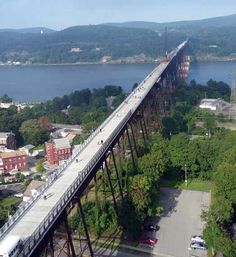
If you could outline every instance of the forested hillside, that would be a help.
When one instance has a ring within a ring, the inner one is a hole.
[[[172,49],[188,37],[191,50],[196,57],[200,59],[229,59],[236,58],[236,19],[236,15],[199,21],[195,21],[157,24],[159,23],[137,22],[103,25],[99,25],[79,26],[71,27],[61,31],[54,31],[46,29],[46,33],[41,33],[40,28],[19,30],[0,30],[0,63],[5,63],[18,62],[31,64],[32,63],[43,63],[47,64],[58,63],[95,62],[100,62],[104,56],[109,56],[108,60],[124,62],[126,57],[134,57],[128,61],[152,61],[157,58],[163,56],[165,52],[165,35],[164,31],[166,25],[168,28],[168,42],[167,46],[168,50]],[[137,60],[136,56],[142,56]]]

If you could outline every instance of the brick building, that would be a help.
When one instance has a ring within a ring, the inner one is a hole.
[[[5,148],[14,150],[16,149],[16,145],[15,134],[11,132],[0,132],[0,146],[1,148]]]
[[[48,142],[45,144],[46,152],[46,157],[47,161],[51,164],[58,164],[59,166],[60,161],[65,160],[66,160],[71,156],[72,152],[72,148],[70,143],[68,139],[64,138],[59,138],[61,139],[53,139],[52,142]]]
[[[28,167],[28,158],[26,152],[22,151],[14,151],[10,152],[6,152],[0,153],[0,173],[2,174],[7,173],[13,170],[26,170]]]

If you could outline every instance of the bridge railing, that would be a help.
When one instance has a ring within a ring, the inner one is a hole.
[[[27,210],[31,207],[54,182],[61,173],[71,164],[86,147],[94,138],[106,124],[108,124],[110,121],[116,114],[125,104],[123,103],[126,101],[132,96],[130,95],[129,95],[124,102],[121,103],[118,107],[93,133],[73,152],[71,157],[63,164],[59,166],[57,170],[53,174],[49,176],[47,182],[38,189],[38,193],[37,193],[31,197],[29,201],[27,202],[15,212],[15,214],[9,218],[7,222],[0,228],[0,238],[6,233]]]
[[[17,222],[19,218],[23,216],[23,215],[42,195],[54,182],[61,173],[71,164],[86,147],[94,138],[110,121],[129,101],[137,91],[142,90],[145,82],[155,71],[154,69],[142,82],[141,82],[137,88],[136,87],[119,106],[90,136],[75,150],[73,152],[71,157],[61,165],[59,167],[53,174],[49,176],[47,182],[39,188],[38,193],[37,193],[31,197],[29,201],[23,206],[19,208],[13,216],[8,219],[8,220],[0,230],[0,238]],[[133,108],[133,112],[137,109],[142,101],[142,99],[140,99],[137,103],[137,105]]]
[[[73,151],[72,156],[63,164],[59,166],[58,170],[48,177],[48,181],[39,189],[37,194],[33,195],[31,198],[25,205],[18,209],[16,213],[11,217],[8,220],[0,230],[0,238],[9,230],[26,211],[33,205],[36,201],[54,182],[57,179],[58,175],[62,173],[78,156],[94,138],[106,124],[108,124],[113,117],[117,114],[121,108],[125,106],[134,95],[137,91],[142,90],[146,80],[155,73],[155,72],[157,68],[151,72],[139,85],[138,87],[134,89],[132,93],[127,96],[127,97],[111,115],[90,135],[77,149]],[[137,103],[132,110],[134,112],[139,106],[142,101],[142,99],[140,99]],[[146,97],[147,91],[145,95],[144,93],[142,98]]]
[[[24,242],[24,248],[18,257],[24,257],[29,256],[37,243],[48,230],[52,224],[52,223],[62,212],[74,195],[78,189],[80,185],[82,185],[87,177],[91,171],[101,159],[105,152],[106,153],[114,139],[119,133],[129,120],[132,114],[130,110],[117,127],[109,137],[103,144],[102,146],[92,159],[86,166],[83,171],[79,173],[77,179],[73,183],[58,201],[57,203],[50,212],[41,223],[34,233]]]

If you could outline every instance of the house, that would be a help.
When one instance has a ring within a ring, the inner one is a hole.
[[[66,160],[71,156],[72,152],[72,148],[70,143],[68,139],[64,138],[60,138],[58,139],[54,139],[50,142],[45,143],[46,153],[46,157],[47,161],[51,164],[55,164],[59,165],[60,161],[65,160]]]
[[[23,200],[24,202],[28,202],[32,196],[39,194],[40,187],[45,183],[42,181],[32,180],[30,184],[28,186],[26,190],[23,195]]]
[[[25,146],[20,148],[21,151],[25,151],[28,156],[31,156],[32,149],[36,147],[35,146],[31,144],[27,144],[29,145],[25,145]]]
[[[111,60],[113,58],[110,56],[104,56],[101,58],[101,62],[104,63],[105,63]]]
[[[18,170],[16,171],[22,170],[26,170],[28,167],[28,157],[25,151],[12,151],[10,152],[6,152],[0,153],[0,174],[8,173],[13,170]]]
[[[11,149],[15,150],[16,149],[16,145],[15,134],[11,132],[0,132],[0,146],[3,147],[8,148],[6,149]]]
[[[199,106],[202,109],[208,109],[212,111],[221,112],[226,108],[229,107],[227,108],[231,107],[231,104],[230,104],[223,100],[219,98],[217,99],[202,99]]]

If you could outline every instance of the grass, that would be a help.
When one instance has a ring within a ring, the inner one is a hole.
[[[161,182],[160,186],[163,187],[168,187],[177,189],[181,189],[198,191],[209,192],[212,190],[213,186],[212,182],[210,181],[206,181],[198,179],[193,179],[189,180],[187,186],[185,185],[184,181],[180,181],[176,179],[173,179],[169,180],[163,179]]]
[[[22,200],[21,198],[13,197],[14,196],[11,196],[7,197],[3,199],[0,201],[0,205],[7,208],[7,207],[11,207],[11,206],[19,204]]]

